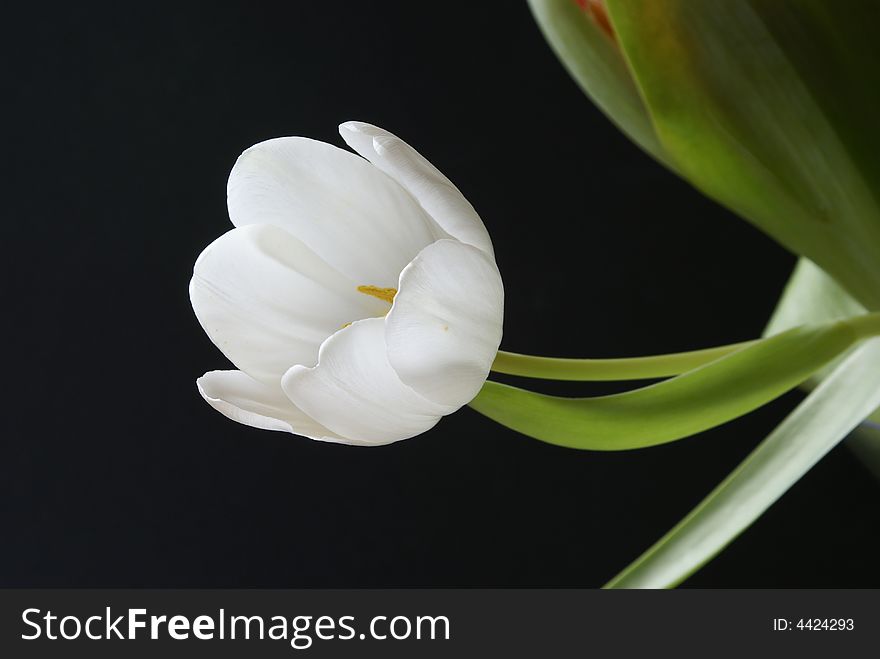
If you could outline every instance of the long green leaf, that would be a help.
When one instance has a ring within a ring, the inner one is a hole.
[[[609,583],[608,588],[673,588],[705,564],[753,522],[874,409],[880,404],[880,339],[872,339],[861,346],[842,362],[760,446],[678,525]]]
[[[852,0],[830,3],[824,0],[606,0],[617,37],[642,94],[663,148],[678,170],[699,189],[739,213],[797,253],[811,258],[871,310],[880,310],[880,135],[875,111],[880,105],[880,44],[875,29],[880,21],[880,3]]]
[[[800,258],[764,331],[764,336],[771,336],[801,325],[828,322],[860,315],[866,313],[866,309],[854,299],[831,277],[808,259]],[[815,374],[803,386],[811,390],[835,365],[831,364]]]
[[[765,335],[772,335],[802,324],[831,321],[864,313],[865,309],[828,275],[807,259],[801,259],[788,282],[782,297],[765,331]],[[876,476],[880,479],[880,409],[847,438],[846,444]],[[804,386],[812,388],[825,375],[825,369],[812,377]]]
[[[596,450],[621,450],[647,447],[680,439],[724,423],[755,409],[802,383],[813,373],[867,336],[880,333],[880,313],[821,325],[797,328],[763,340],[675,378],[622,394],[591,398],[566,398],[541,394],[489,381],[470,404],[475,410],[504,425],[536,439],[572,448]]]

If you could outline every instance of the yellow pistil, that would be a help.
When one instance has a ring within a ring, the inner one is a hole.
[[[357,287],[358,292],[375,297],[390,304],[393,303],[394,298],[397,293],[397,289],[393,288],[386,288],[369,285],[362,285]]]
[[[374,297],[390,304],[392,304],[397,293],[397,289],[393,288],[387,288],[370,285],[362,285],[357,287],[358,292]],[[340,328],[343,329],[348,327],[353,323],[346,323]],[[386,311],[383,315],[387,315],[388,311]]]

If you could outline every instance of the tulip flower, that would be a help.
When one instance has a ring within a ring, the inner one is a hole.
[[[420,434],[465,404],[496,421],[529,436],[564,446],[595,450],[642,448],[680,439],[745,414],[800,383],[855,344],[880,331],[880,314],[788,331],[767,340],[669,355],[611,360],[545,358],[500,351],[504,292],[488,234],[475,210],[446,177],[400,139],[374,126],[352,122],[341,125],[340,134],[359,156],[324,143],[294,137],[269,140],[244,151],[232,169],[228,186],[229,215],[235,227],[206,248],[195,264],[189,292],[197,318],[211,339],[239,370],[207,372],[197,383],[206,401],[229,418],[254,427],[285,431],[325,441],[367,445],[385,444]],[[487,380],[490,370],[527,377],[567,380],[624,380],[678,376],[659,384],[608,397],[568,399],[543,395]]]
[[[364,445],[385,444],[420,434],[474,398],[485,381],[502,337],[503,287],[488,234],[478,214],[456,187],[413,148],[389,132],[365,123],[351,122],[340,125],[342,138],[358,155],[325,143],[295,136],[268,140],[246,150],[235,163],[228,181],[228,210],[234,228],[209,245],[196,261],[190,287],[192,307],[207,335],[239,370],[210,371],[198,380],[198,389],[208,404],[235,421],[259,428],[285,431],[323,441]]]

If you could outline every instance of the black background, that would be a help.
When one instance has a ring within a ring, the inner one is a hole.
[[[0,465],[0,586],[597,586],[615,574],[693,507],[797,403],[798,393],[722,428],[661,448],[612,455],[564,450],[523,438],[464,408],[424,436],[376,450],[335,446],[236,425],[209,408],[195,391],[195,377],[228,364],[201,331],[189,306],[187,286],[194,259],[205,245],[230,227],[225,208],[225,179],[238,153],[255,142],[294,133],[340,144],[336,124],[352,118],[377,123],[410,141],[452,179],[482,214],[494,241],[507,292],[504,348],[521,352],[602,357],[685,350],[753,338],[763,327],[795,259],[756,230],[695,192],[636,149],[586,100],[543,42],[524,2],[289,2],[29,4],[4,17],[3,165],[4,427]],[[836,449],[725,553],[687,582],[691,586],[880,586],[880,512],[876,482],[845,448]],[[607,387],[565,387],[571,393],[611,390]]]

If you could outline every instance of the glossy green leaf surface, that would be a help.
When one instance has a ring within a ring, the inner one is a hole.
[[[851,354],[725,480],[673,529],[607,585],[611,588],[666,588],[676,586],[711,559],[753,522],[856,426],[862,419],[880,404],[880,338],[866,342]]]
[[[489,381],[470,404],[473,409],[506,426],[536,439],[571,448],[598,450],[621,450],[648,447],[684,438],[734,419],[759,407],[805,381],[809,376],[866,337],[880,333],[880,316],[873,314],[845,321],[796,328],[753,344],[679,376],[653,385],[625,393],[593,398],[566,398],[541,394]]]
[[[880,43],[875,33],[880,20],[880,3],[848,0],[833,4],[823,0],[607,0],[607,4],[619,43],[644,99],[661,144],[677,170],[702,191],[739,213],[795,252],[810,258],[836,279],[866,307],[880,310],[880,133],[876,126],[880,95]]]

